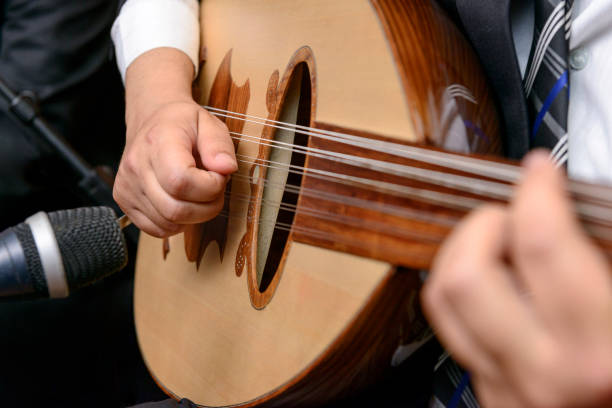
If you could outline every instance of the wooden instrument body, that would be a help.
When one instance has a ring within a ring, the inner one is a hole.
[[[231,195],[226,208],[232,216],[226,221],[193,228],[188,235],[172,237],[167,250],[161,240],[141,235],[135,286],[135,319],[141,350],[152,375],[171,396],[188,398],[203,406],[279,406],[316,405],[365,385],[390,366],[395,350],[409,340],[414,308],[418,301],[419,278],[415,272],[398,272],[393,259],[370,249],[386,239],[365,230],[335,228],[332,220],[322,224],[322,231],[339,239],[319,240],[291,231],[277,271],[264,290],[260,290],[254,267],[259,207],[237,197],[258,197],[262,184],[246,182],[255,167],[243,162],[231,184]],[[475,57],[446,16],[428,0],[340,0],[278,1],[204,0],[202,6],[203,44],[207,47],[199,83],[205,104],[272,120],[279,119],[295,67],[306,67],[310,92],[309,126],[339,130],[380,138],[485,153],[500,153],[501,147],[493,102]],[[243,137],[235,143],[240,157],[267,158],[270,151],[247,136],[274,138],[274,130],[255,121],[225,120],[230,130]],[[436,249],[416,241],[404,243],[407,252],[426,252],[428,260]],[[306,176],[302,180],[302,188],[334,189]],[[342,243],[341,237],[357,236],[368,245],[353,248]],[[315,220],[297,214],[293,224],[311,225]],[[305,166],[320,166],[311,157]],[[304,206],[308,199],[302,196],[297,206]],[[316,147],[316,141],[311,138],[308,145]]]

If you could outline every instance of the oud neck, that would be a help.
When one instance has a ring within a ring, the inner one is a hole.
[[[448,153],[438,149],[381,140],[375,149],[325,138],[312,138],[308,147],[326,154],[308,155],[291,236],[296,241],[368,257],[411,268],[429,268],[441,243],[466,214],[486,203],[506,204],[513,197],[514,185],[521,179],[521,169],[516,163],[489,157]],[[567,185],[569,195],[573,198],[577,215],[592,238],[612,260],[612,188],[570,180]]]

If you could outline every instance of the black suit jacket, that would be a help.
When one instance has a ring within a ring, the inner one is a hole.
[[[514,45],[511,28],[510,15],[510,6],[511,0],[439,0],[439,2],[451,15],[462,29],[471,43],[480,59],[496,97],[501,112],[506,154],[513,158],[520,158],[529,150],[529,123],[527,107],[522,86],[522,80]]]

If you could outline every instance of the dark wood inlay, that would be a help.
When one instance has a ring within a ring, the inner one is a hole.
[[[250,97],[250,87],[248,79],[241,87],[235,84],[231,76],[231,49],[226,55],[220,66],[213,83],[208,101],[209,106],[234,112],[245,114],[247,110]],[[206,249],[211,242],[216,242],[219,248],[219,255],[221,260],[223,259],[227,236],[229,217],[218,216],[207,222],[188,226],[184,234],[186,257],[192,262],[196,262],[197,268]],[[230,132],[241,134],[244,126],[244,121],[229,118],[227,119],[220,117],[226,124]],[[230,211],[230,200],[226,199],[222,212],[227,215]],[[232,181],[226,187],[226,198],[231,191]],[[240,140],[233,139],[235,149],[237,150]]]

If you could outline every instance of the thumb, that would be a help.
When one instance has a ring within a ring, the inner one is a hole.
[[[231,136],[226,125],[217,118],[206,111],[203,109],[199,112],[198,121],[197,149],[205,169],[211,171],[224,175],[230,174],[236,171],[238,167]]]

